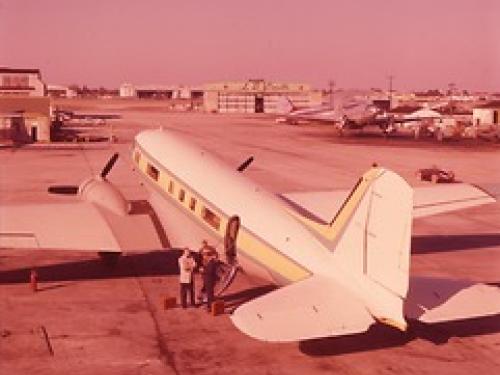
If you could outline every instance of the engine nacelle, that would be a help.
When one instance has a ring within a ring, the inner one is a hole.
[[[83,200],[94,203],[101,207],[105,208],[118,215],[127,215],[130,211],[130,205],[121,192],[113,185],[105,179],[96,178],[92,178],[85,181],[80,185],[78,194],[80,195]]]

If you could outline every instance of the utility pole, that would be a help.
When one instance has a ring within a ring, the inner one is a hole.
[[[389,111],[392,107],[392,98],[393,86],[393,82],[394,76],[393,75],[389,75],[388,77],[389,85]]]
[[[335,82],[334,80],[330,80],[329,83],[329,101],[330,107],[332,107],[333,109],[334,103],[334,94]]]

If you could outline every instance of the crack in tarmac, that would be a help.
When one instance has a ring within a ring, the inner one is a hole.
[[[136,275],[135,279],[142,293],[147,306],[147,310],[149,313],[153,322],[156,335],[157,344],[161,355],[164,359],[165,364],[171,368],[176,375],[180,374],[176,366],[174,357],[173,353],[169,350],[165,341],[162,336],[159,324],[156,318],[154,311],[154,306],[145,289],[141,278],[137,274],[134,263],[132,264],[133,270]]]

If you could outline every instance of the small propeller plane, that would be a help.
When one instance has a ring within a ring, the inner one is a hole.
[[[160,129],[141,131],[132,144],[132,163],[150,194],[149,202],[172,246],[198,246],[202,238],[225,246],[218,248],[220,258],[249,274],[258,276],[280,287],[276,290],[241,305],[231,315],[232,322],[243,332],[259,340],[283,342],[364,332],[377,322],[406,331],[408,318],[429,323],[496,314],[500,313],[500,291],[497,287],[467,282],[410,276],[410,249],[412,222],[414,218],[495,202],[494,197],[477,187],[461,183],[412,189],[402,177],[386,168],[374,167],[363,174],[351,192],[318,192],[275,195],[249,180],[243,173],[254,158],[249,158],[237,168],[230,168],[204,151],[169,132]],[[52,248],[100,251],[101,256],[112,257],[128,250],[157,249],[164,246],[158,226],[150,212],[135,211],[123,195],[107,178],[119,155],[113,155],[101,173],[77,186],[56,186],[49,188],[50,193],[75,194],[77,201],[51,204],[4,206],[0,208],[0,247]],[[229,260],[228,248],[233,251]]]
[[[370,100],[354,97],[341,100],[336,106],[324,105],[305,107],[300,108],[295,106],[288,97],[281,97],[277,107],[281,114],[274,120],[278,123],[285,123],[295,125],[302,123],[322,123],[335,125],[342,133],[346,131],[353,130],[361,131],[365,129],[375,129],[382,132],[382,134],[387,135],[397,132],[402,123],[420,122],[425,119],[421,117],[408,117],[401,119],[388,114],[383,110],[375,105]]]

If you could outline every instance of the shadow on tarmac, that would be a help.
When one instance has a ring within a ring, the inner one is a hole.
[[[142,276],[159,276],[174,275],[179,273],[178,266],[178,259],[183,251],[176,249],[162,251],[153,251],[145,253],[133,254],[122,256],[118,263],[115,267],[106,266],[99,258],[69,262],[47,265],[36,267],[39,282],[53,282],[104,279],[124,278]],[[0,283],[25,283],[29,281],[30,273],[32,267],[25,267],[12,270],[0,271]]]
[[[479,249],[489,247],[500,246],[500,234],[496,233],[492,233],[488,234],[471,234],[449,235],[421,235],[413,236],[411,246],[412,254],[422,254],[455,251]]]
[[[464,337],[477,336],[491,334],[500,332],[500,313],[496,315],[438,323],[430,324],[414,321],[409,321],[409,328],[407,332],[402,332],[387,326],[381,324],[377,324],[371,327],[367,332],[348,336],[332,337],[302,341],[298,344],[301,352],[307,355],[316,357],[321,356],[328,356],[375,350],[401,346],[418,339],[426,340],[437,345],[445,344],[453,337]]]
[[[252,299],[254,299],[270,292],[276,289],[276,286],[272,285],[264,285],[239,291],[234,293],[222,295],[220,298],[225,302],[225,307],[229,309],[229,312],[231,312],[244,303]]]

